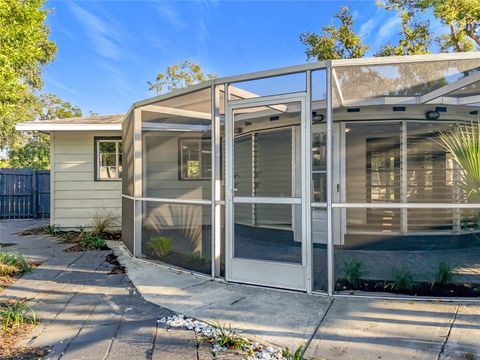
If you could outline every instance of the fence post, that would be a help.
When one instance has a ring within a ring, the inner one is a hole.
[[[38,191],[37,184],[37,172],[38,171],[34,170],[32,172],[32,215],[35,219],[38,217],[37,206]]]

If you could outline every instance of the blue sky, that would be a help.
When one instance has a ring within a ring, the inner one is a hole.
[[[399,30],[399,21],[395,14],[378,8],[374,0],[356,1],[319,1],[76,1],[47,1],[45,8],[52,9],[47,21],[51,31],[51,39],[57,43],[58,49],[54,62],[45,67],[43,92],[52,92],[80,107],[86,115],[89,110],[102,114],[126,112],[132,102],[155,95],[147,90],[146,81],[154,79],[157,74],[171,64],[186,58],[199,63],[207,71],[223,76],[298,64],[307,62],[303,47],[298,38],[302,31],[320,31],[321,26],[328,24],[341,5],[351,6],[357,29],[371,46],[370,54],[375,52],[379,45],[395,38]]]

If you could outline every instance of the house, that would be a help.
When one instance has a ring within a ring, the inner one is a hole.
[[[125,114],[52,120],[37,122],[25,122],[17,124],[16,128],[21,131],[28,130],[40,131],[50,135],[51,179],[51,206],[50,223],[65,229],[74,229],[80,226],[89,227],[94,220],[94,216],[104,216],[108,214],[115,217],[119,227],[121,222],[121,174],[122,170],[121,161],[121,124]]]
[[[356,260],[366,266],[365,277],[375,280],[391,280],[396,269],[408,268],[421,280],[429,280],[442,261],[448,261],[458,269],[460,281],[479,282],[480,246],[476,227],[480,206],[466,201],[464,189],[460,184],[462,170],[439,142],[439,134],[446,133],[456,125],[478,121],[480,105],[480,53],[467,53],[339,60],[321,62],[217,79],[134,103],[121,123],[122,141],[121,171],[122,183],[121,195],[104,203],[115,205],[121,201],[123,242],[134,256],[187,271],[226,281],[312,292],[334,293],[337,281],[346,276],[344,265]],[[105,168],[97,167],[102,155],[94,152],[94,146],[105,133],[72,130],[67,134],[53,129],[52,168],[69,183],[58,182],[58,174],[54,174],[53,193],[54,222],[62,226],[73,226],[76,219],[63,222],[65,207],[81,209],[83,202],[60,201],[58,191],[69,191],[80,196],[73,171],[77,165],[59,163],[57,139],[82,137],[78,145],[89,149],[79,168],[90,190],[98,190],[98,200],[84,202],[100,206],[103,188],[116,181],[95,181],[95,174],[119,173],[119,161],[105,160]],[[47,131],[48,124],[24,123],[18,129]],[[110,136],[118,136],[121,124],[116,122]]]

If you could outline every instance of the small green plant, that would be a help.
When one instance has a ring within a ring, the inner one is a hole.
[[[344,264],[344,271],[346,275],[346,277],[348,281],[354,288],[358,287],[361,277],[367,274],[364,262],[358,259],[354,258],[352,258],[352,259]]]
[[[17,273],[24,273],[29,272],[33,269],[31,265],[26,259],[26,258],[16,251],[11,251],[7,252],[0,252],[0,275],[13,275]]]
[[[80,245],[85,248],[88,249],[92,249],[99,250],[105,247],[105,241],[99,236],[95,234],[91,233],[84,233],[84,234],[80,241]]]
[[[292,353],[288,347],[283,350],[282,351],[282,355],[285,360],[302,360],[303,358],[303,353],[305,348],[305,344],[302,344]]]
[[[214,322],[210,325],[215,328],[216,332],[216,342],[219,346],[224,347],[230,349],[235,349],[240,350],[245,352],[250,356],[254,355],[254,349],[250,341],[246,338],[242,337],[234,330],[229,326],[228,328],[223,324],[219,322]]]
[[[35,313],[31,307],[27,305],[27,301],[25,300],[23,301],[18,301],[7,303],[0,305],[0,321],[2,325],[3,330],[6,331],[12,328],[17,327],[23,324],[34,324],[37,322]]]
[[[401,269],[399,270],[394,270],[393,272],[394,282],[386,285],[385,288],[390,287],[398,291],[409,291],[413,290],[414,286],[414,279],[413,275],[407,270],[405,269]]]
[[[108,232],[112,227],[116,225],[116,217],[113,216],[111,212],[103,212],[97,211],[97,212],[93,218],[91,225],[92,231],[92,233],[99,235],[103,233]]]
[[[45,226],[44,230],[46,234],[53,235],[59,234],[60,230],[58,226],[59,225],[53,224],[51,225],[49,225]]]
[[[442,286],[445,285],[452,283],[455,276],[454,267],[449,264],[448,262],[443,261],[439,263],[439,264],[435,280],[436,283]]]
[[[199,251],[197,251],[195,252],[190,254],[186,256],[186,260],[191,263],[201,264],[205,264],[208,263],[208,260],[201,256]]]
[[[157,256],[161,257],[165,256],[169,254],[172,248],[172,239],[169,237],[159,237],[157,238],[151,239],[148,243],[148,247],[153,250],[153,251]]]

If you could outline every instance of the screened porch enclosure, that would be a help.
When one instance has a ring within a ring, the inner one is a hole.
[[[417,283],[432,281],[442,262],[454,267],[455,283],[480,285],[480,205],[468,198],[462,182],[468,174],[442,145],[439,134],[448,134],[458,126],[478,122],[480,103],[480,55],[476,53],[461,54],[345,60],[310,64],[214,80],[136,103],[123,123],[123,241],[134,256],[175,268],[227,281],[313,292],[340,293],[347,289],[348,264],[361,263],[363,280],[388,285],[399,271],[408,270]]]

